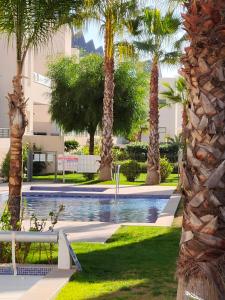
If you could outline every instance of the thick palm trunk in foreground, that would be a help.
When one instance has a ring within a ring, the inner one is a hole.
[[[159,118],[158,92],[158,75],[159,77],[158,68],[158,62],[157,58],[154,58],[151,72],[150,89],[150,96],[149,105],[150,109],[149,118],[149,124],[150,128],[148,155],[147,173],[146,184],[151,185],[155,185],[160,183],[160,169],[159,160],[160,156],[159,151],[159,134],[158,130]]]
[[[190,101],[188,113],[189,117],[188,128],[187,161],[183,166],[182,179],[183,183],[185,204],[184,209],[183,230],[180,248],[180,254],[177,271],[179,282],[177,300],[190,299],[219,300],[225,299],[225,87],[225,14],[225,2],[220,0],[192,0],[187,5],[187,13],[184,17],[184,24],[188,33],[191,44],[186,50],[186,54],[183,60],[184,66],[183,74],[187,80],[190,92]],[[189,297],[192,293],[193,297]]]
[[[112,179],[112,157],[113,135],[113,108],[114,86],[114,65],[113,44],[113,40],[112,25],[109,20],[106,22],[105,43],[105,51],[104,70],[105,76],[103,105],[102,136],[101,162],[100,167],[100,180],[104,181]]]
[[[21,74],[19,74],[13,78],[13,94],[8,94],[9,106],[10,128],[10,160],[9,183],[9,199],[8,206],[11,216],[11,224],[14,230],[17,230],[21,227],[18,223],[20,219],[21,192],[22,180],[22,138],[24,134],[27,123],[25,108],[26,102],[24,98],[21,76]]]
[[[182,144],[185,149],[186,147],[186,132],[188,121],[187,109],[187,105],[185,105],[187,104],[183,105],[182,118]]]

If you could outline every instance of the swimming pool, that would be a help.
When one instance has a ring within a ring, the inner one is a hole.
[[[65,206],[65,211],[60,216],[59,220],[64,221],[94,221],[118,223],[155,223],[159,215],[163,210],[168,202],[169,198],[165,197],[163,198],[159,196],[150,197],[146,196],[120,196],[116,201],[112,195],[102,197],[98,195],[84,196],[78,196],[78,195],[71,197],[55,196],[53,194],[49,195],[36,196],[26,195],[26,201],[25,216],[28,217],[34,213],[38,218],[43,218],[47,217],[50,211],[55,210],[62,204]]]

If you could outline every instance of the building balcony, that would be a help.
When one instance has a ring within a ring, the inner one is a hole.
[[[10,129],[8,128],[0,128],[0,138],[9,138],[10,136]]]

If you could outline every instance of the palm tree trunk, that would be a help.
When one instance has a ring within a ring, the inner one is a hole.
[[[225,130],[225,92],[224,88],[225,80],[224,66],[225,56],[225,36],[224,32],[225,22],[224,14],[225,8],[225,1],[217,0],[212,1],[194,0],[187,3],[187,12],[184,16],[184,24],[188,33],[191,43],[190,47],[186,48],[186,53],[183,59],[183,73],[188,83],[190,98],[190,103],[188,111],[187,160],[183,165],[182,178],[185,204],[184,205],[183,226],[177,271],[179,282],[177,300],[189,299],[188,295],[193,295],[193,299],[216,300],[224,300],[225,290]]]
[[[187,105],[183,104],[182,119],[182,144],[185,150],[186,146],[186,135],[188,120],[187,109]]]
[[[94,155],[94,151],[95,141],[94,136],[95,138],[95,131],[93,132],[94,131],[90,131],[89,134],[90,141],[89,144],[89,155]]]
[[[8,205],[9,211],[11,215],[11,225],[14,230],[20,230],[20,223],[19,225],[20,218],[21,192],[22,182],[22,140],[27,124],[27,119],[25,111],[26,102],[24,97],[22,83],[22,68],[20,64],[18,64],[18,70],[17,74],[13,79],[13,93],[8,95],[9,107],[10,129],[10,160],[9,183],[9,194]]]
[[[176,190],[177,192],[181,192],[182,188],[182,177],[181,172],[182,168],[181,164],[187,159],[186,154],[186,135],[188,119],[187,110],[187,105],[183,104],[182,121],[182,135],[181,137],[182,145],[181,159],[178,160],[179,166],[179,181]],[[181,149],[179,150],[180,152],[181,150]],[[180,156],[177,157],[180,158]]]
[[[159,151],[159,133],[158,128],[159,120],[159,116],[158,93],[158,79],[159,75],[158,68],[158,61],[157,57],[154,57],[151,73],[150,86],[150,93],[149,106],[150,110],[149,117],[149,132],[150,130],[149,139],[149,145],[147,158],[148,162],[147,169],[147,173],[146,184],[151,185],[155,185],[160,183],[160,169],[159,160],[160,156]]]
[[[102,146],[101,155],[100,174],[99,176],[101,181],[112,180],[112,157],[113,135],[113,108],[114,86],[114,59],[113,40],[114,40],[112,27],[111,20],[107,20],[106,24],[105,35],[105,47],[104,70],[105,74],[104,93],[103,105],[102,134]]]

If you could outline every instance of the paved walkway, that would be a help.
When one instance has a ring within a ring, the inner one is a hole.
[[[18,300],[33,286],[43,277],[35,276],[16,276],[0,275],[0,300]]]
[[[94,242],[103,243],[107,241],[119,228],[121,224],[108,223],[100,222],[86,222],[64,221],[60,221],[56,224],[55,229],[55,231],[63,230],[67,235],[70,242]],[[28,230],[30,226],[30,221],[28,220],[24,220],[22,226],[24,230]],[[49,228],[50,224],[50,222],[46,222],[46,228]]]
[[[70,270],[60,270],[56,269],[51,272],[40,280],[34,285],[25,293],[22,296],[19,300],[51,300],[55,298],[57,294],[60,290],[69,280],[75,271],[74,269]]]

